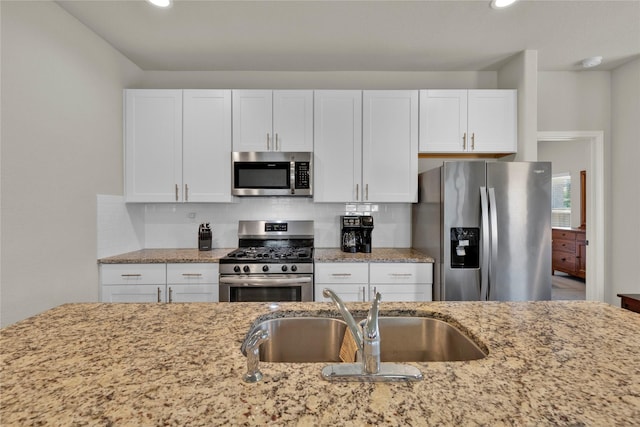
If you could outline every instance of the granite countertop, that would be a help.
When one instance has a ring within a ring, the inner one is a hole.
[[[435,259],[412,248],[374,248],[371,253],[349,253],[343,252],[338,248],[315,248],[314,253],[314,262],[386,262],[391,263],[396,262],[419,263],[433,263]]]
[[[216,263],[235,248],[219,248],[208,251],[200,251],[196,249],[183,249],[167,248],[165,249],[144,249],[114,256],[98,259],[99,264],[151,263]],[[314,248],[314,262],[426,262],[433,263],[434,259],[416,250],[409,248],[374,248],[370,254],[360,253],[346,253],[337,248]]]
[[[466,362],[411,363],[423,372],[424,381],[412,383],[330,383],[319,377],[324,363],[260,363],[265,379],[253,385],[242,382],[247,361],[238,348],[248,329],[257,317],[279,317],[291,312],[331,315],[338,314],[329,303],[282,303],[277,309],[265,303],[112,304],[66,304],[1,330],[0,345],[0,419],[3,425],[268,425],[638,425],[640,410],[640,315],[602,303],[565,301],[525,303],[437,302],[427,303],[382,303],[381,310],[455,319],[490,350],[485,359]],[[348,303],[351,309],[364,310],[368,306],[363,303]]]
[[[219,248],[208,251],[200,251],[196,248],[185,248],[181,249],[175,248],[166,248],[164,249],[144,249],[104,258],[98,259],[98,263],[103,264],[152,263],[218,263],[220,259],[235,249],[232,248]]]

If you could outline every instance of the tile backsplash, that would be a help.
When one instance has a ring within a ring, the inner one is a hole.
[[[372,214],[376,223],[373,233],[373,247],[409,247],[411,242],[411,204],[405,203],[362,205],[331,203],[314,203],[311,199],[301,198],[267,197],[238,198],[236,203],[170,204],[125,204],[122,196],[98,196],[98,256],[102,257],[144,248],[196,248],[199,223],[210,222],[213,232],[213,248],[233,248],[237,246],[237,226],[239,220],[283,219],[300,220],[315,220],[315,247],[339,247],[339,217],[347,212],[358,211]]]

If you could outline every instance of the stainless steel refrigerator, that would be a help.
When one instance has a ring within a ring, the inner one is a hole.
[[[419,175],[419,202],[412,207],[412,246],[434,257],[434,300],[460,301],[478,300],[517,301],[551,300],[551,162],[510,162],[454,161]]]

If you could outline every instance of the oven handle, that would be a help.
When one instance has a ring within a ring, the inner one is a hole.
[[[312,283],[312,277],[282,278],[272,278],[242,277],[244,278],[236,277],[219,277],[219,283],[222,284],[252,286],[278,285],[293,284]]]

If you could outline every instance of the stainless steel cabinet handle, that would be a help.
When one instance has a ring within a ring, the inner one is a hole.
[[[179,189],[178,184],[175,184],[175,201],[177,202],[179,199]]]
[[[390,273],[390,276],[395,277],[411,277],[412,275],[412,273]]]
[[[350,277],[351,275],[351,273],[332,273],[332,276],[337,277]]]
[[[472,135],[471,139],[472,143],[471,146],[472,150],[475,150],[475,133],[472,133]]]
[[[279,144],[279,140],[278,133],[276,133],[275,136],[275,151],[279,151],[280,149]]]
[[[161,301],[161,290],[159,286],[157,289],[157,302],[160,303]]]
[[[185,201],[188,201],[188,193],[189,189],[187,184],[185,184]]]
[[[266,135],[267,149],[268,152],[270,149],[270,136],[268,132]]]
[[[139,274],[121,274],[122,277],[140,277],[143,275]]]
[[[356,184],[356,201],[359,201],[359,184]]]
[[[466,138],[467,136],[466,131],[463,135],[463,150],[466,150]]]
[[[365,302],[366,302],[366,288],[364,285],[362,288],[362,301]]]
[[[369,199],[368,188],[368,184],[366,184],[365,191],[365,201],[368,201]]]
[[[200,273],[183,273],[182,276],[189,277],[200,277],[203,275]]]
[[[172,289],[173,288],[169,287],[168,294],[168,302],[171,303],[173,302],[172,297]]]

